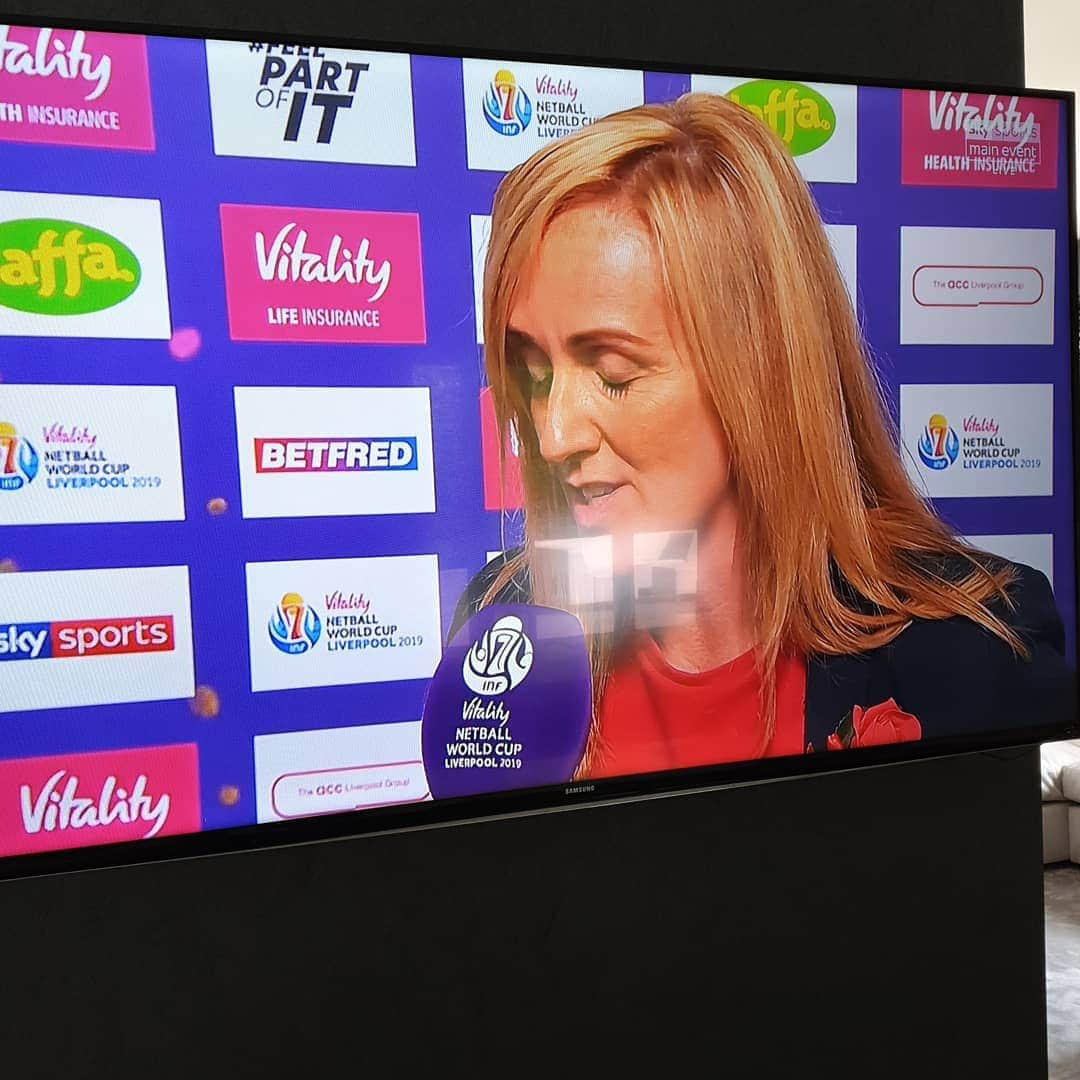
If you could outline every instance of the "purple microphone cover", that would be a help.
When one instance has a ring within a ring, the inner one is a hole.
[[[483,608],[462,627],[446,649],[429,686],[424,707],[421,734],[423,760],[431,795],[441,799],[570,781],[584,751],[591,713],[591,673],[582,625],[570,612],[516,603]]]

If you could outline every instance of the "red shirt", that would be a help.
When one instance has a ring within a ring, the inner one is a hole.
[[[601,759],[588,772],[593,777],[616,776],[746,760],[757,758],[764,725],[760,707],[760,678],[750,651],[712,670],[698,673],[681,672],[668,664],[651,635],[641,634],[627,657],[615,666],[600,706]],[[803,656],[789,653],[779,656],[776,669],[776,722],[773,737],[765,751],[765,757],[802,754],[805,750],[804,729],[806,670]]]

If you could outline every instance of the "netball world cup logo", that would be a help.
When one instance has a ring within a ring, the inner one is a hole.
[[[937,471],[946,469],[956,461],[959,451],[959,440],[957,434],[948,424],[946,417],[941,414],[933,414],[924,429],[918,444],[918,450],[921,460],[927,468]]]
[[[16,491],[33,481],[39,470],[39,458],[34,448],[26,438],[19,436],[15,427],[9,423],[0,422],[0,491]]]
[[[285,593],[269,621],[268,627],[270,639],[279,650],[287,654],[296,655],[308,652],[315,647],[322,633],[322,622],[317,612],[297,593]]]
[[[525,90],[518,85],[513,73],[505,69],[500,69],[488,87],[483,100],[483,111],[486,121],[493,130],[503,136],[515,136],[527,129],[532,117],[532,104]]]
[[[462,670],[464,680],[469,689],[478,695],[489,696],[504,694],[518,686],[528,674],[532,666],[534,655],[533,643],[525,631],[522,620],[516,616],[508,615],[496,621],[473,645],[466,654]]]

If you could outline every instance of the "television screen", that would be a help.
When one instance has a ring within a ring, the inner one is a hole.
[[[0,26],[0,874],[13,875],[345,835],[1020,744],[1075,734],[1076,607],[1073,393],[1077,332],[1070,95],[986,88],[862,85],[817,76],[403,51],[370,43],[219,40],[85,29]]]

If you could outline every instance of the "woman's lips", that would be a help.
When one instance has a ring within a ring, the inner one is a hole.
[[[569,485],[574,516],[579,528],[586,529],[602,528],[609,525],[625,497],[623,493],[627,485],[619,483],[597,483]]]

